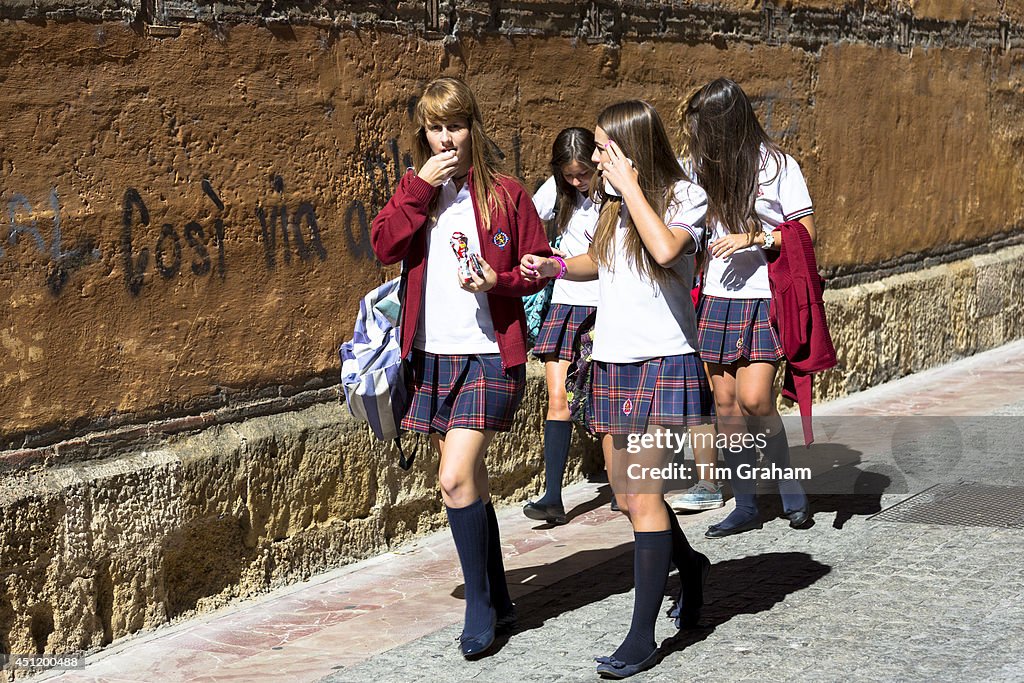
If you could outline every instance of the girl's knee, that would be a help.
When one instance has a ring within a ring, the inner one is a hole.
[[[567,398],[564,388],[560,391],[556,389],[549,388],[548,401],[547,419],[552,420],[568,420],[570,416],[568,407]]]
[[[470,483],[470,479],[462,471],[443,471],[439,472],[439,485],[443,494],[450,499],[454,499],[458,497],[459,492],[464,489]]]
[[[738,401],[739,407],[743,415],[754,417],[766,417],[774,414],[774,405],[770,397],[756,396],[745,397],[741,396]]]

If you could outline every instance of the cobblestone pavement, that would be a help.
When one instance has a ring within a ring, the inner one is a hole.
[[[794,449],[794,464],[810,464],[817,472],[811,498],[815,525],[795,531],[780,517],[778,498],[765,486],[759,499],[765,528],[724,539],[704,539],[703,529],[724,517],[732,507],[678,518],[695,547],[713,560],[701,629],[676,633],[669,618],[660,619],[657,634],[664,657],[656,667],[633,678],[637,681],[1024,681],[1024,506],[993,507],[996,519],[987,526],[895,522],[872,516],[906,500],[924,500],[934,485],[961,481],[1009,487],[1009,501],[1024,501],[1024,341],[816,408],[818,441],[810,450]],[[597,681],[592,657],[611,653],[628,629],[632,604],[632,534],[627,520],[607,508],[608,485],[581,482],[565,490],[570,523],[553,529],[525,519],[515,503],[499,510],[508,579],[520,613],[520,626],[485,658],[467,663],[458,653],[456,638],[462,625],[461,576],[449,533],[444,531],[378,557],[232,608],[118,643],[90,659],[85,670],[39,677],[67,682],[184,681],[268,681],[342,683]],[[664,608],[669,607],[679,579],[670,578]]]
[[[703,513],[684,526],[693,544],[713,560],[702,630],[678,632],[663,618],[656,633],[665,656],[656,668],[633,677],[635,681],[730,680],[790,681],[1024,681],[1024,529],[898,523],[870,520],[870,515],[908,498],[908,494],[814,495],[815,525],[809,530],[792,530],[779,518],[759,530],[723,539],[704,539],[704,524],[719,520],[726,512]],[[592,657],[611,653],[628,630],[633,598],[631,545],[623,545],[621,554],[519,600],[522,624],[490,657],[466,663],[457,653],[458,624],[384,653],[326,679],[329,683],[432,681],[544,682],[597,680]],[[826,406],[821,415],[884,415],[888,409],[907,415],[997,415],[999,419],[973,420],[961,432],[998,431],[1003,435],[980,450],[966,444],[952,479],[1024,487],[1024,454],[1021,450],[1024,401],[985,407],[976,390],[985,385],[1004,401],[1020,397],[1021,363],[1000,366],[990,360],[971,359],[954,365],[880,389]],[[609,533],[608,545],[630,542],[628,525]],[[773,497],[761,495],[761,510],[768,518],[779,512]],[[1001,376],[999,389],[985,382],[993,371]],[[677,591],[678,579],[671,577],[668,592]]]

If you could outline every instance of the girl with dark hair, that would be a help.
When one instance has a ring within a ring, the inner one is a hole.
[[[439,483],[465,580],[465,620],[459,648],[466,658],[478,656],[493,646],[496,629],[513,624],[515,613],[505,579],[497,520],[491,501],[484,455],[496,432],[509,430],[525,387],[526,331],[521,297],[539,290],[543,282],[526,280],[516,266],[526,253],[551,254],[541,223],[528,192],[515,180],[499,171],[494,145],[485,133],[479,108],[469,87],[457,78],[438,78],[427,85],[415,108],[418,127],[414,156],[416,167],[404,174],[392,198],[373,221],[371,239],[376,256],[385,264],[402,262],[406,286],[401,325],[402,355],[411,359],[410,406],[400,427],[427,435],[440,456]]]
[[[676,627],[695,626],[703,601],[703,585],[710,567],[709,559],[691,548],[663,497],[663,482],[648,473],[665,466],[670,452],[659,435],[704,423],[713,410],[711,393],[696,349],[697,328],[690,292],[693,276],[693,253],[701,243],[706,200],[702,190],[689,180],[675,157],[658,113],[644,101],[627,101],[607,107],[599,116],[595,133],[597,147],[593,159],[601,173],[596,192],[602,208],[589,253],[564,260],[528,255],[522,260],[522,273],[529,279],[553,277],[572,280],[598,279],[599,299],[596,316],[590,417],[599,432],[613,491],[634,529],[635,604],[629,633],[611,656],[598,658],[597,672],[605,677],[625,678],[654,665],[659,655],[653,632],[671,564],[678,566],[682,583]]]
[[[700,356],[709,365],[720,434],[726,435],[730,444],[744,442],[736,436],[753,436],[745,447],[724,449],[737,507],[722,521],[710,527],[705,536],[715,538],[762,527],[756,504],[756,482],[736,476],[742,465],[753,466],[757,455],[750,443],[758,443],[767,460],[781,468],[789,468],[789,449],[783,424],[776,407],[774,385],[779,360],[784,356],[780,341],[768,318],[770,299],[766,250],[779,250],[783,234],[775,228],[785,221],[798,220],[814,240],[813,206],[799,164],[775,144],[761,126],[745,93],[735,82],[722,77],[704,86],[690,98],[685,113],[685,159],[708,198],[707,218],[710,241],[704,273],[703,296],[698,312]],[[785,515],[794,529],[809,525],[811,516],[807,497],[798,481],[781,479],[778,484]]]
[[[555,524],[564,524],[566,519],[561,490],[572,433],[572,429],[566,395],[566,375],[573,356],[573,343],[580,325],[596,308],[598,295],[597,282],[574,282],[563,279],[554,283],[550,307],[532,352],[544,361],[548,396],[548,406],[544,430],[545,493],[541,499],[524,505],[524,514],[529,518]],[[594,133],[581,127],[562,129],[553,142],[550,166],[552,174],[533,197],[542,220],[549,221],[548,240],[558,243],[558,256],[569,258],[585,253],[589,250],[598,216],[598,208],[589,196],[591,182],[597,171],[591,159],[595,149]]]

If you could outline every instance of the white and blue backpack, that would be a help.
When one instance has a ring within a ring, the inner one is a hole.
[[[346,404],[354,417],[368,423],[375,437],[382,440],[394,440],[400,455],[399,466],[406,470],[410,468],[415,456],[406,459],[399,440],[401,420],[408,408],[409,396],[406,381],[406,370],[401,351],[401,318],[402,278],[398,277],[386,282],[367,294],[361,301],[352,339],[343,343],[339,349],[341,364],[341,382]]]

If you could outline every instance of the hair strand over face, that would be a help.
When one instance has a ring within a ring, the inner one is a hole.
[[[781,170],[785,162],[783,153],[761,126],[746,95],[737,83],[725,78],[719,78],[700,88],[690,99],[686,107],[684,141],[685,154],[691,162],[696,179],[708,196],[708,226],[721,225],[731,233],[747,233],[752,239],[762,226],[755,209],[761,168],[767,160],[762,158],[762,148],[775,160],[777,169]]]

